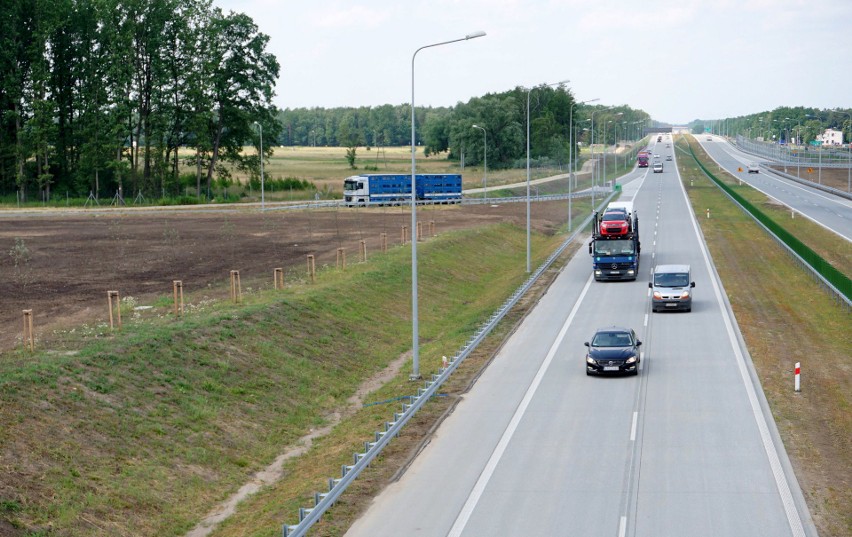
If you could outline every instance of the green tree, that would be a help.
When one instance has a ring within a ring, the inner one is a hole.
[[[205,136],[210,152],[206,178],[208,192],[219,160],[243,165],[242,147],[245,140],[253,138],[252,127],[254,120],[273,127],[271,119],[274,109],[271,103],[275,81],[279,72],[279,65],[274,55],[264,51],[270,38],[258,31],[256,24],[246,14],[236,13],[225,15],[217,8],[213,11],[206,36],[209,46],[202,71],[208,76],[209,108],[212,112],[207,118],[206,132],[198,134]],[[272,128],[266,134],[273,140],[278,134],[278,128]]]

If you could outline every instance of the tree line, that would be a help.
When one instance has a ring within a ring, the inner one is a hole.
[[[271,102],[280,64],[266,49],[268,39],[248,15],[215,9],[208,0],[4,0],[0,33],[0,191],[17,190],[22,196],[36,189],[49,198],[52,188],[84,195],[147,192],[149,196],[172,190],[180,180],[178,169],[181,160],[193,166],[196,192],[209,191],[214,178],[228,177],[226,163],[247,170],[258,169],[259,157],[242,155],[245,142],[259,144],[260,132],[274,140],[280,131]]]
[[[275,109],[271,102],[280,64],[266,49],[269,39],[247,15],[214,8],[209,0],[5,0],[0,23],[0,195],[16,192],[19,197],[50,198],[52,190],[79,196],[134,196],[140,192],[152,199],[190,187],[200,196],[229,183],[229,170],[245,171],[251,179],[259,175],[260,157],[257,151],[243,151],[246,144],[259,148],[262,134],[264,157],[270,156],[274,145],[320,145],[353,148],[360,146],[397,146],[410,144],[410,106],[406,104],[351,108]],[[569,153],[569,140],[590,142],[594,111],[594,141],[610,143],[639,136],[639,125],[650,119],[645,112],[624,106],[609,107],[579,105],[566,86],[519,88],[474,98],[452,107],[417,107],[417,142],[428,154],[445,154],[449,158],[475,165],[484,159],[483,144],[487,144],[489,168],[521,166],[526,153],[527,98],[530,106],[531,154],[540,163],[565,164]],[[188,166],[193,172],[180,174]]]
[[[482,146],[487,143],[488,166],[496,168],[519,166],[525,161],[526,146],[527,97],[530,101],[530,154],[537,162],[557,165],[567,163],[570,142],[589,142],[591,138],[591,115],[594,111],[594,142],[612,144],[641,137],[641,128],[650,119],[648,114],[624,105],[611,107],[581,105],[566,86],[554,87],[542,85],[528,90],[518,87],[504,92],[487,94],[452,107],[416,107],[416,143],[423,146],[427,156],[444,153],[450,160],[461,160],[470,165],[480,165],[486,156]],[[324,146],[357,147],[405,146],[411,143],[411,110],[409,105],[388,105],[373,107],[343,108],[299,108],[282,110],[278,117],[282,127],[278,143],[288,146]],[[573,121],[574,132],[569,134],[569,121]],[[474,124],[485,129],[484,137],[482,130],[473,128]]]
[[[844,131],[844,143],[852,142],[852,109],[821,109],[805,107],[779,107],[774,110],[719,120],[695,120],[691,125],[693,132],[702,133],[706,129],[721,134],[746,136],[753,139],[761,138],[772,142],[809,144],[829,128]]]

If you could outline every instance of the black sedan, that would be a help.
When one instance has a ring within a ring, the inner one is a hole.
[[[612,326],[607,328],[598,329],[590,342],[584,343],[588,350],[586,356],[586,375],[599,374],[638,374],[638,368],[640,361],[639,347],[643,344],[637,338],[633,329]]]

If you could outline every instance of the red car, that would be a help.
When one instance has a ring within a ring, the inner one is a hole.
[[[601,235],[610,236],[618,236],[627,234],[629,230],[629,219],[625,212],[619,211],[606,212],[601,218],[600,225],[600,231]]]

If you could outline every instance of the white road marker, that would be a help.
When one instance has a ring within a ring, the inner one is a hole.
[[[636,436],[637,425],[638,417],[638,412],[634,412],[633,414],[633,418],[631,428],[630,440],[635,442]]]

